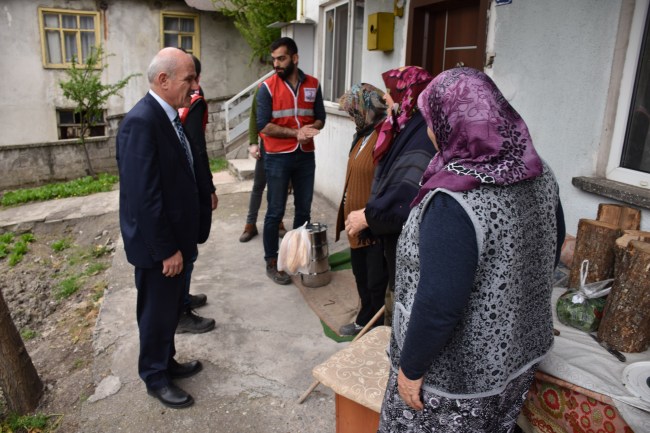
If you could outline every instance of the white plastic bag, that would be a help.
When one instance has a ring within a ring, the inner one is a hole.
[[[614,279],[609,279],[586,284],[585,284],[588,272],[589,261],[585,259],[581,264],[580,275],[580,287],[577,293],[572,298],[573,303],[582,303],[587,299],[593,299],[602,297],[608,295],[611,290],[611,286]]]
[[[280,245],[277,265],[279,271],[284,271],[290,275],[294,275],[300,273],[308,273],[309,265],[311,257],[311,243],[306,223],[301,227],[288,231],[283,238]]]
[[[613,279],[604,280],[588,284],[585,284],[588,271],[588,260],[584,260],[581,265],[580,289],[570,289],[559,297],[557,301],[556,308],[557,316],[559,321],[567,326],[571,326],[586,332],[593,332],[597,330],[602,317],[606,301],[603,297],[611,291],[611,284]]]

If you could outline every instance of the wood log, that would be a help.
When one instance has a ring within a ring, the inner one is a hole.
[[[614,271],[614,278],[617,278],[621,267],[620,263],[626,252],[628,245],[631,240],[637,240],[645,242],[650,242],[650,232],[646,231],[634,230],[624,230],[623,235],[617,239],[615,243],[614,254],[615,258]]]
[[[605,222],[586,219],[579,219],[578,230],[576,237],[576,242],[568,287],[571,288],[580,288],[580,272],[581,264],[585,259],[589,260],[589,267],[586,280],[586,283],[605,280],[613,277],[614,269],[614,248],[616,240],[623,234],[623,230],[613,224]]]
[[[634,208],[616,204],[609,204],[601,203],[598,208],[597,219],[599,221],[610,223],[616,225],[616,226],[625,230],[639,230],[641,214],[640,210]]]
[[[575,248],[576,238],[570,234],[566,234],[565,239],[561,248],[560,262],[568,268],[572,268],[573,259]]]
[[[630,353],[646,351],[650,343],[650,243],[632,239],[629,243],[624,255],[620,261],[618,273],[607,300],[598,332],[598,336],[617,350]]]

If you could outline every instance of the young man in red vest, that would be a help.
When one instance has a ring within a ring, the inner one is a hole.
[[[257,92],[257,127],[263,139],[266,153],[264,163],[267,179],[267,210],[264,222],[263,242],[267,276],[278,284],[290,284],[291,278],[286,273],[277,270],[278,246],[278,229],[284,215],[289,183],[293,185],[294,204],[295,208],[293,228],[299,227],[310,220],[310,216],[314,182],[315,162],[313,137],[323,128],[326,116],[320,86],[317,79],[302,72],[298,67],[298,49],[292,38],[282,37],[271,44],[271,54],[276,74],[264,81]]]

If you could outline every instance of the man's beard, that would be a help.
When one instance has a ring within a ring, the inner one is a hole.
[[[286,80],[293,73],[295,68],[295,64],[291,63],[284,69],[285,70],[280,71],[276,69],[276,73],[284,80]]]

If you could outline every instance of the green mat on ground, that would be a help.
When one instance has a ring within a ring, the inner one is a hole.
[[[351,269],[350,247],[339,252],[331,254],[328,259],[330,266],[332,271],[337,271],[345,269]]]
[[[354,336],[341,336],[336,332],[331,329],[326,323],[321,320],[321,324],[323,328],[324,334],[331,339],[338,343],[351,341],[356,337]]]

